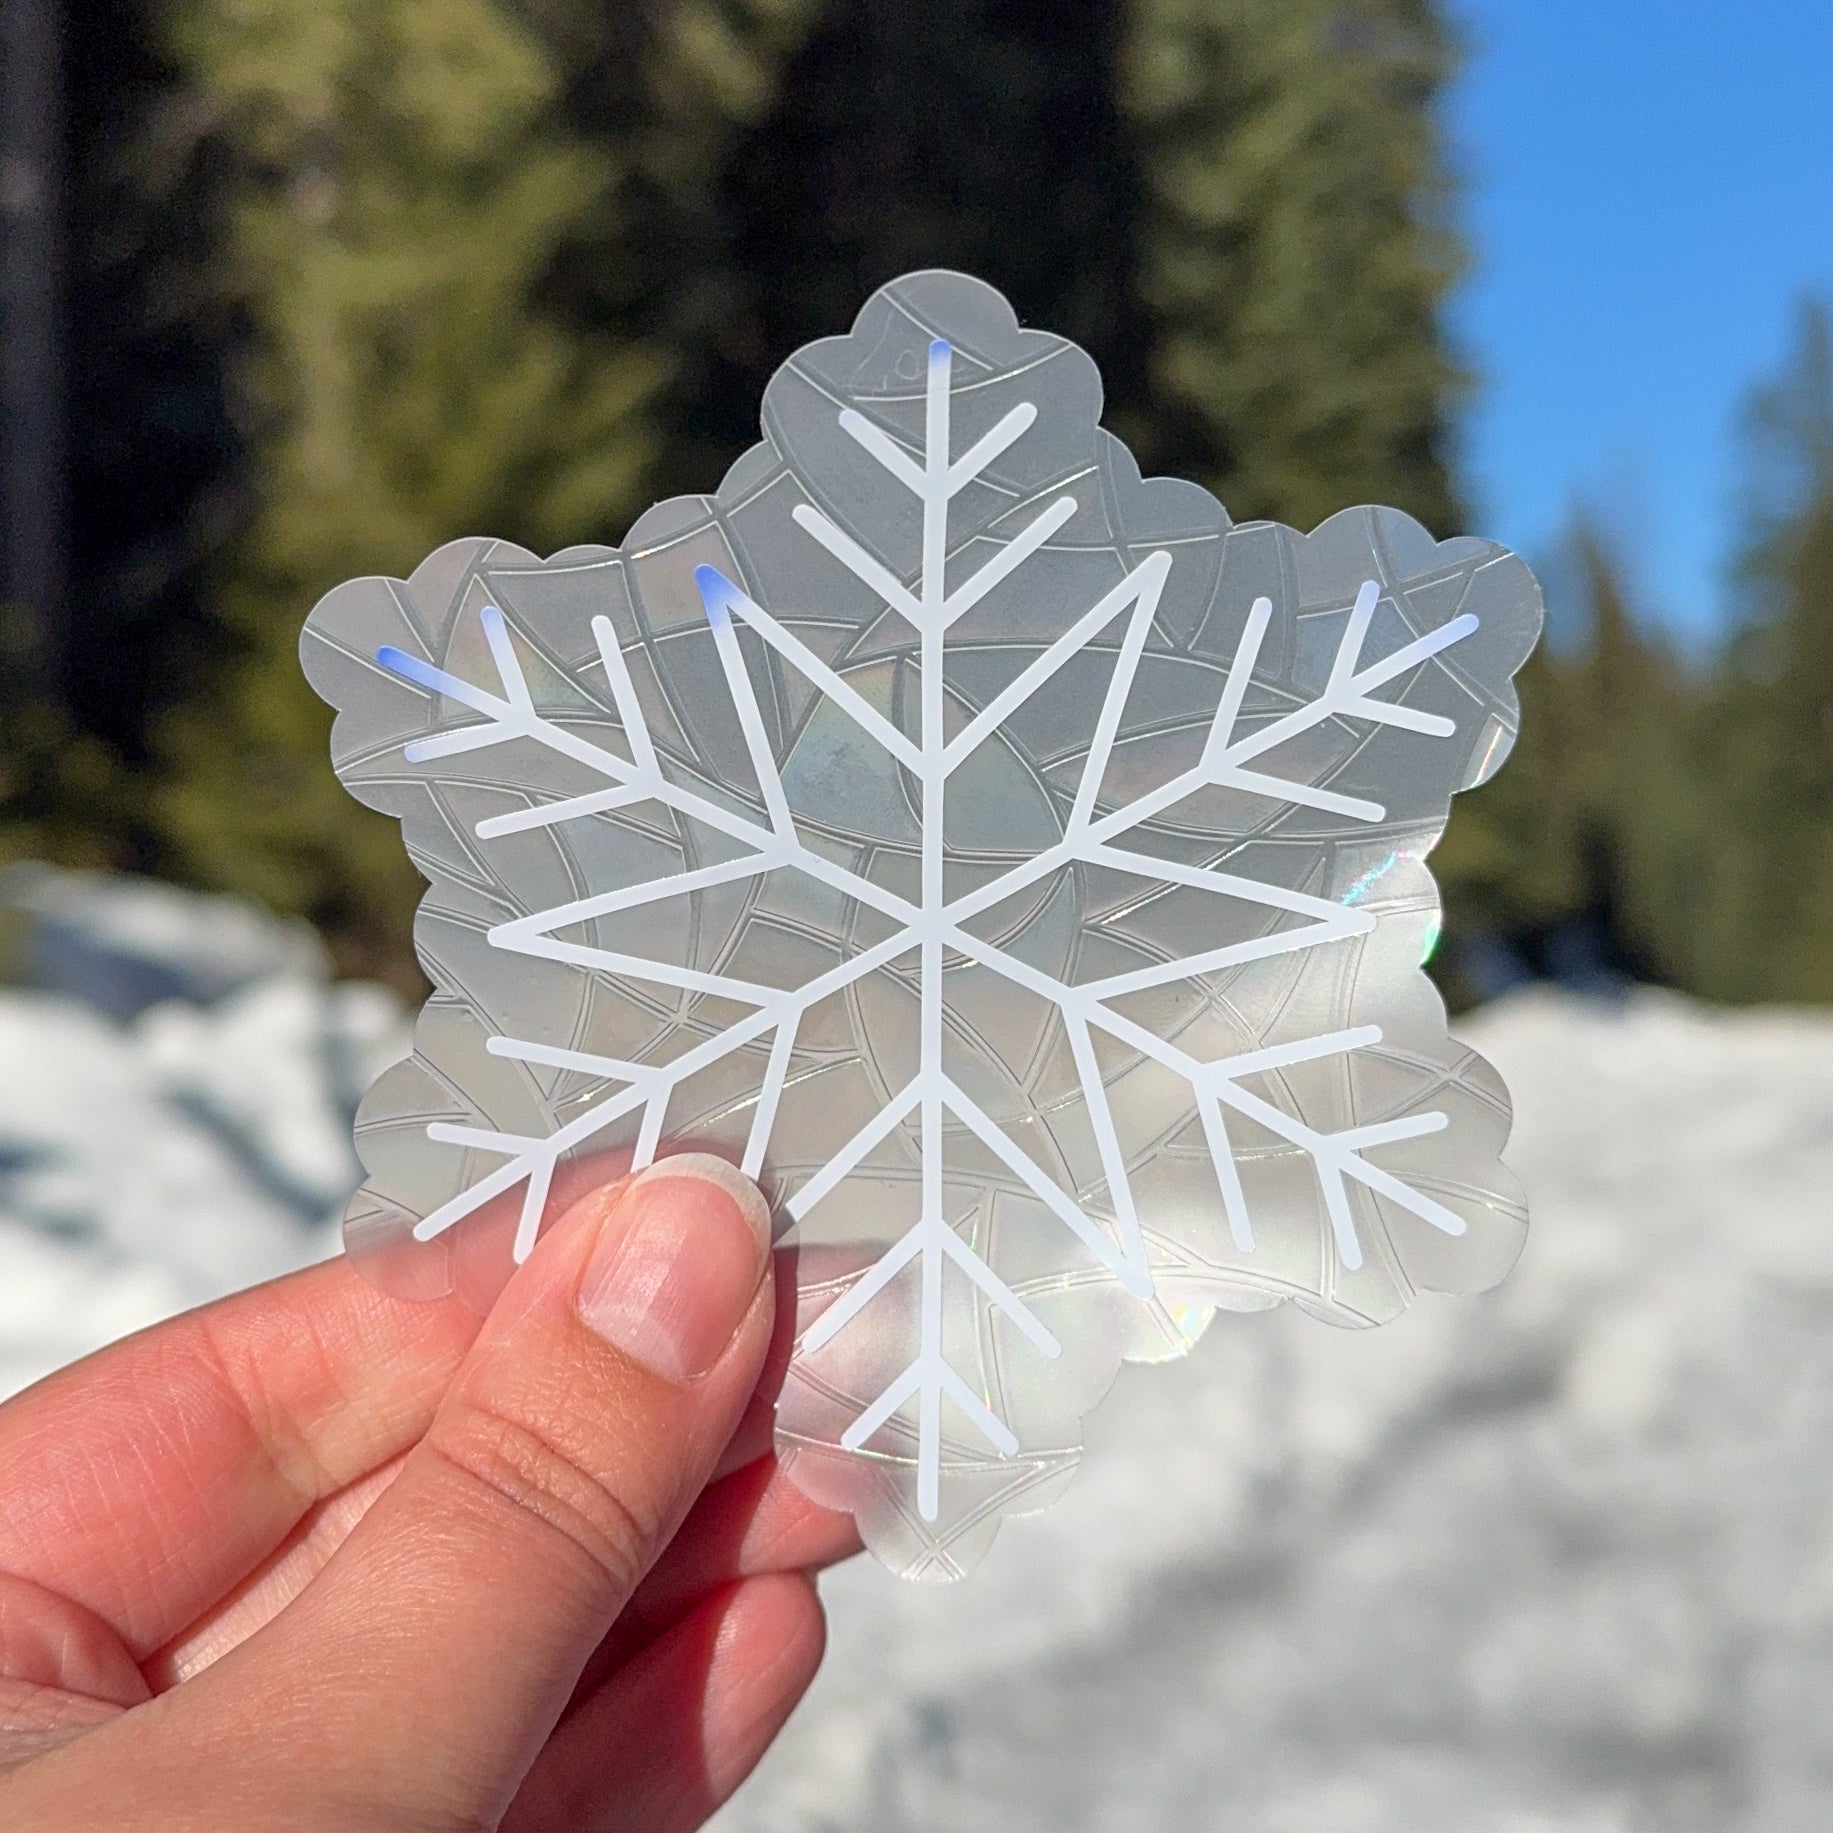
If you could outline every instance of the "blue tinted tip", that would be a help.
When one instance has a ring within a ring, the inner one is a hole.
[[[441,689],[443,674],[431,664],[392,645],[384,645],[376,651],[376,661],[380,666],[399,677],[431,690]]]
[[[694,576],[709,622],[724,620],[729,617],[731,583],[716,566],[704,563],[695,567]]]
[[[946,339],[938,338],[931,341],[929,348],[929,360],[932,366],[946,361],[951,353],[951,346]]]

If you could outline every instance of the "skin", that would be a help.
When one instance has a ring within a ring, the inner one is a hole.
[[[64,1829],[286,1829],[667,1833],[699,1826],[749,1772],[814,1676],[824,1625],[810,1572],[856,1549],[854,1525],[799,1496],[771,1452],[771,1400],[787,1359],[794,1279],[764,1272],[710,1369],[670,1380],[586,1325],[578,1299],[596,1244],[626,1224],[636,1179],[592,1192],[552,1226],[484,1321],[455,1301],[418,1305],[380,1295],[338,1260],[206,1306],[98,1352],[0,1406],[0,1827]],[[715,1183],[677,1176],[668,1196],[684,1229],[697,1226],[695,1206],[733,1203]]]

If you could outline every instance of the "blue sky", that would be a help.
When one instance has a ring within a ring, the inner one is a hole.
[[[1477,263],[1455,302],[1451,323],[1480,384],[1464,425],[1464,473],[1480,530],[1543,557],[1576,498],[1593,503],[1621,539],[1644,608],[1682,630],[1704,636],[1718,619],[1739,483],[1737,413],[1752,382],[1775,368],[1789,345],[1796,300],[1811,288],[1833,297],[1833,0],[1452,0],[1471,53],[1450,105],[1449,128],[1465,180],[1462,215]]]

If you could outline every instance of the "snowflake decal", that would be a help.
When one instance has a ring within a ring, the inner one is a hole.
[[[1539,591],[1518,558],[1473,538],[1440,543],[1396,511],[1349,510],[1306,537],[1269,523],[1236,525],[1195,485],[1141,476],[1099,421],[1099,377],[1075,345],[1019,327],[1000,296],[961,275],[921,274],[876,294],[851,333],[799,352],[766,391],[764,434],[713,496],[658,505],[617,548],[536,557],[483,540],[443,548],[408,581],[356,580],[317,607],[302,644],[308,674],[340,712],[333,756],[351,791],[396,816],[430,886],[415,936],[434,986],[410,1059],[377,1082],[357,1123],[368,1178],[345,1227],[352,1256],[392,1291],[489,1300],[572,1188],[675,1148],[721,1149],[766,1184],[795,1255],[800,1333],[779,1408],[779,1454],[809,1494],[855,1512],[871,1545],[912,1576],[957,1575],[1007,1515],[1043,1506],[1075,1467],[1080,1422],[1122,1362],[1186,1350],[1215,1312],[1293,1300],[1336,1322],[1379,1322],[1421,1289],[1472,1290],[1498,1279],[1518,1253],[1526,1218],[1499,1159],[1509,1108],[1494,1072],[1452,1041],[1420,961],[1436,932],[1437,896],[1423,863],[1457,791],[1497,768],[1515,731],[1511,678],[1539,631]]]

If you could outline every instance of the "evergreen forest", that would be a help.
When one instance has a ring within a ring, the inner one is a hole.
[[[1441,0],[650,0],[90,0],[67,42],[69,570],[51,641],[0,688],[0,855],[122,867],[243,894],[318,924],[342,966],[412,984],[408,923],[420,889],[391,824],[345,797],[325,762],[329,716],[298,674],[298,626],[320,592],[357,572],[404,573],[445,538],[488,531],[541,550],[611,540],[657,495],[710,488],[755,434],[762,383],[797,344],[844,328],[870,289],[910,267],[965,267],[1004,289],[1024,318],[1082,342],[1107,377],[1109,421],[1149,470],[1198,478],[1240,519],[1271,516],[1303,528],[1354,502],[1395,503],[1442,535],[1483,528],[1460,488],[1455,428],[1473,388],[1444,313],[1466,261],[1440,102],[1460,55]],[[1602,986],[1631,976],[1730,1001],[1833,999],[1833,322],[1804,300],[1787,365],[1753,382],[1745,427],[1744,543],[1717,642],[1683,651],[1665,639],[1604,519],[1580,506],[1545,570],[1550,636],[1521,678],[1523,739],[1496,783],[1460,801],[1434,862],[1447,900],[1440,980],[1464,1004],[1535,972]]]

